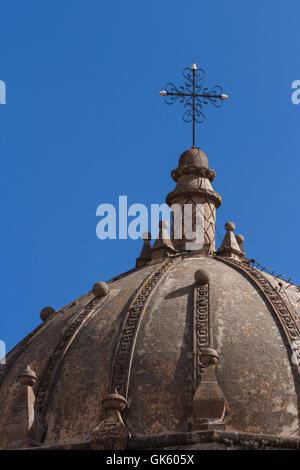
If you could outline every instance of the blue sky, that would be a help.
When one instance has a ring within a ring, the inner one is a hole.
[[[210,165],[217,173],[213,188],[223,197],[223,204],[217,212],[217,226],[222,238],[226,220],[234,220],[238,233],[245,235],[245,249],[249,257],[292,277],[295,283],[300,284],[297,244],[300,222],[298,217],[300,154],[299,124],[300,106],[291,103],[291,83],[300,78],[299,59],[299,26],[300,4],[295,0],[242,2],[238,0],[192,1],[162,0],[143,1],[55,0],[1,1],[0,60],[0,78],[7,84],[7,105],[0,105],[0,148],[2,168],[0,178],[2,228],[1,233],[1,296],[0,337],[10,349],[40,322],[39,313],[44,306],[50,305],[57,309],[91,289],[96,280],[106,280],[133,267],[142,245],[142,241],[122,240],[99,241],[96,236],[96,207],[103,202],[117,204],[119,195],[128,195],[128,203],[163,203],[166,195],[175,186],[169,172],[177,166],[179,155],[191,145],[191,126],[182,122],[183,105],[166,106],[158,93],[167,81],[182,84],[181,70],[194,60],[206,70],[206,86],[220,84],[230,98],[219,111],[208,106],[206,122],[197,127],[197,143],[208,156]]]

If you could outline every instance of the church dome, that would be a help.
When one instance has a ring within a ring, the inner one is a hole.
[[[42,323],[8,354],[6,364],[0,368],[0,448],[32,447],[69,449],[210,448],[272,448],[300,446],[299,431],[299,367],[295,357],[296,344],[300,337],[298,292],[297,287],[259,270],[252,260],[248,260],[243,247],[244,236],[235,236],[233,222],[226,223],[224,240],[216,251],[214,235],[215,210],[219,205],[206,173],[201,176],[205,184],[188,190],[194,202],[200,201],[204,208],[204,244],[199,248],[190,250],[186,240],[176,246],[171,229],[171,239],[167,233],[167,224],[161,223],[157,240],[151,246],[149,233],[144,238],[144,246],[134,268],[106,282],[98,282],[86,293],[58,311],[48,307],[42,314]],[[179,166],[192,165],[208,167],[207,156],[197,149],[189,149],[180,156]]]

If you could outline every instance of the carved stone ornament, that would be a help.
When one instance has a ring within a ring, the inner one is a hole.
[[[126,449],[128,440],[131,436],[121,417],[121,412],[123,412],[126,406],[126,399],[116,391],[114,394],[107,395],[102,402],[105,414],[103,421],[98,426],[92,430],[90,444],[93,450],[122,450]]]
[[[237,260],[238,260],[245,257],[245,254],[241,250],[237,240],[233,232],[234,232],[235,228],[235,224],[232,222],[227,222],[225,225],[226,234],[219,249],[217,250],[217,254],[225,257],[230,258]]]
[[[6,422],[6,448],[13,448],[36,447],[41,445],[41,440],[46,430],[45,423],[43,417],[35,407],[35,395],[33,389],[37,379],[36,375],[29,365],[24,369],[18,378],[19,384],[18,392],[16,398]]]
[[[200,269],[194,273],[195,283],[194,324],[194,382],[195,392],[193,398],[193,430],[225,429],[224,419],[226,408],[225,401],[225,397],[217,381],[215,369],[218,359],[218,355],[212,346],[212,319],[209,290],[210,284],[209,274],[204,270]]]

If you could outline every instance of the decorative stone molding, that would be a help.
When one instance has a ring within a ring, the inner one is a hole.
[[[176,203],[179,197],[184,197],[186,198],[191,197],[195,197],[195,193],[198,196],[203,196],[204,198],[208,197],[215,206],[215,208],[218,208],[222,203],[222,199],[220,195],[214,191],[209,189],[198,188],[197,190],[188,189],[184,189],[176,190],[176,189],[168,194],[166,198],[166,202],[170,207],[174,203]]]
[[[194,388],[196,389],[201,381],[202,373],[203,375],[204,365],[201,361],[201,352],[203,348],[207,348],[210,343],[210,339],[209,310],[209,279],[208,275],[205,271],[197,270],[195,275],[194,306],[194,356],[195,360],[194,369]],[[201,273],[201,279],[199,278]]]
[[[122,419],[121,414],[124,410],[126,406],[126,399],[115,391],[115,393],[106,396],[102,401],[102,405],[104,410],[105,416],[102,422],[97,427],[92,430],[90,444],[93,450],[122,450],[126,449],[128,440],[131,436]]]
[[[193,399],[193,415],[194,419],[193,428],[196,430],[225,429],[224,419],[225,413],[225,397],[217,381],[215,373],[215,369],[218,359],[218,355],[212,346],[212,324],[210,300],[209,289],[209,276],[207,272],[203,270],[199,270],[194,273],[195,283],[194,308],[194,381],[195,391]]]
[[[179,178],[185,175],[194,175],[195,177],[206,178],[211,182],[213,181],[216,175],[214,170],[208,168],[189,165],[184,165],[186,166],[181,166],[173,170],[172,169],[171,175],[174,181],[176,182],[180,179]]]
[[[194,450],[206,450],[211,449],[228,450],[258,450],[262,449],[283,450],[300,450],[300,440],[299,436],[292,437],[284,435],[274,435],[218,430],[205,430],[203,431],[197,431],[182,433],[174,433],[154,434],[132,436],[128,442],[127,451],[141,450],[170,449],[171,451],[175,449],[182,450],[191,450],[192,446]],[[66,442],[62,444],[57,444],[40,447],[36,450],[91,450],[91,445],[90,441],[82,441],[80,442]],[[211,444],[215,445],[212,448]]]
[[[162,262],[152,275],[146,279],[130,306],[126,317],[117,349],[113,372],[111,388],[112,391],[117,390],[118,393],[127,398],[128,389],[130,376],[131,364],[136,338],[138,333],[141,321],[145,308],[154,289],[163,275],[169,268],[174,259],[168,258]]]

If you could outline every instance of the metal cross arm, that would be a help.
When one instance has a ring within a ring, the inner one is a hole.
[[[173,83],[166,83],[166,90],[160,91],[160,95],[164,96],[166,103],[170,105],[174,103],[178,100],[184,104],[185,111],[183,115],[183,120],[186,122],[193,122],[193,147],[195,147],[195,122],[201,123],[205,120],[205,115],[203,112],[203,105],[206,104],[211,103],[216,107],[220,107],[223,103],[224,100],[228,99],[228,95],[223,94],[221,86],[216,86],[209,90],[209,89],[203,86],[202,81],[205,75],[204,69],[197,69],[196,63],[193,63],[191,68],[185,68],[183,71],[183,75],[185,79],[185,86],[176,87]]]
[[[200,97],[215,98],[219,98],[223,100],[228,99],[228,95],[224,94],[219,95],[201,94],[197,94],[196,92],[193,96],[193,94],[185,93],[174,93],[163,90],[164,91],[160,91],[160,95],[165,96],[169,95],[172,96],[174,95],[179,96],[191,96]]]

